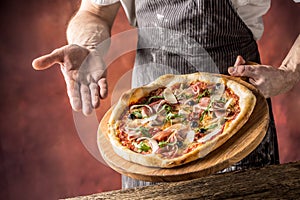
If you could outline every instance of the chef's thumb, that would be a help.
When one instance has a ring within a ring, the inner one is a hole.
[[[32,65],[35,70],[43,70],[49,68],[55,64],[58,63],[62,63],[63,61],[64,53],[63,49],[56,49],[51,53],[40,57],[33,60]]]
[[[233,75],[235,73],[236,69],[236,67],[229,67],[228,69],[228,73],[231,75]]]
[[[235,62],[234,66],[236,66],[246,64],[246,62],[242,56],[238,55]]]
[[[233,76],[241,76],[245,75],[243,74],[245,70],[245,67],[244,66],[240,67],[238,66],[245,64],[246,64],[246,62],[243,58],[243,57],[239,55],[240,56],[237,56],[234,66],[235,67],[229,67],[228,69],[228,73]]]

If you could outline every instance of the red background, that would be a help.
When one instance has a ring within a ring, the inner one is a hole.
[[[1,130],[0,143],[0,199],[56,199],[113,190],[120,188],[120,175],[96,160],[89,154],[82,144],[77,134],[65,89],[65,84],[58,66],[42,72],[35,72],[31,67],[31,63],[34,58],[43,54],[51,52],[53,49],[65,44],[65,30],[68,20],[74,13],[79,5],[79,0],[52,0],[28,1],[13,0],[1,4],[0,58],[0,97],[1,115],[0,126]],[[296,37],[300,32],[300,5],[294,4],[292,0],[277,0],[272,2],[271,9],[265,17],[265,32],[259,44],[263,63],[269,64],[278,67],[288,51]],[[298,84],[289,93],[272,98],[278,134],[280,153],[282,163],[300,160],[300,156],[298,148],[300,144],[299,116],[300,110],[300,85]],[[110,85],[111,90],[120,76],[130,70],[134,59],[134,53],[130,53],[115,61],[109,69]],[[113,34],[131,29],[121,9],[113,29]],[[110,97],[102,102],[102,107],[97,111],[100,118],[109,107]]]

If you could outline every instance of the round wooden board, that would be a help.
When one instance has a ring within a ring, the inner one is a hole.
[[[205,157],[184,165],[177,167],[168,169],[148,167],[130,162],[118,156],[113,150],[110,143],[107,139],[106,135],[108,130],[107,124],[112,110],[112,108],[105,114],[100,123],[97,141],[99,149],[103,158],[111,168],[120,173],[135,179],[153,182],[168,182],[188,180],[205,176],[212,174],[228,167],[244,158],[256,148],[265,136],[268,127],[269,119],[269,112],[266,100],[256,88],[249,84],[236,78],[226,76],[226,78],[230,78],[248,87],[255,95],[257,99],[256,105],[247,123],[232,137],[228,141]]]

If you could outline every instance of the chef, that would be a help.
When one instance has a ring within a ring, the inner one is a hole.
[[[201,71],[217,72],[234,76],[244,76],[266,96],[269,105],[270,113],[270,121],[267,133],[260,145],[249,155],[241,161],[223,171],[228,171],[253,167],[261,167],[267,165],[279,163],[277,140],[270,99],[268,98],[285,92],[291,89],[300,79],[300,37],[298,37],[289,53],[279,68],[266,65],[247,65],[246,61],[261,62],[256,41],[261,37],[263,30],[262,16],[267,12],[270,6],[270,0],[158,0],[82,0],[80,8],[68,25],[67,33],[68,45],[61,47],[48,54],[34,60],[33,67],[39,71],[51,67],[54,63],[59,63],[66,82],[68,94],[72,108],[76,111],[80,110],[87,115],[100,105],[100,100],[107,96],[107,86],[105,65],[101,58],[108,49],[108,45],[99,45],[110,37],[110,31],[119,7],[123,7],[131,24],[138,27],[138,43],[132,81],[132,86],[137,87],[148,83],[161,75],[168,73],[186,74]],[[151,184],[147,182],[134,180],[122,175],[122,187],[127,188]],[[88,55],[93,55],[87,64],[81,65]],[[200,69],[199,66],[206,66]]]

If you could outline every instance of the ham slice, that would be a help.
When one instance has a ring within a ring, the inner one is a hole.
[[[162,131],[161,131],[155,134],[152,138],[153,139],[159,141],[167,140],[165,139],[167,138],[172,134],[174,130],[170,129]]]
[[[202,97],[199,102],[199,106],[202,107],[207,107],[208,106],[210,102],[210,98],[208,97]]]

